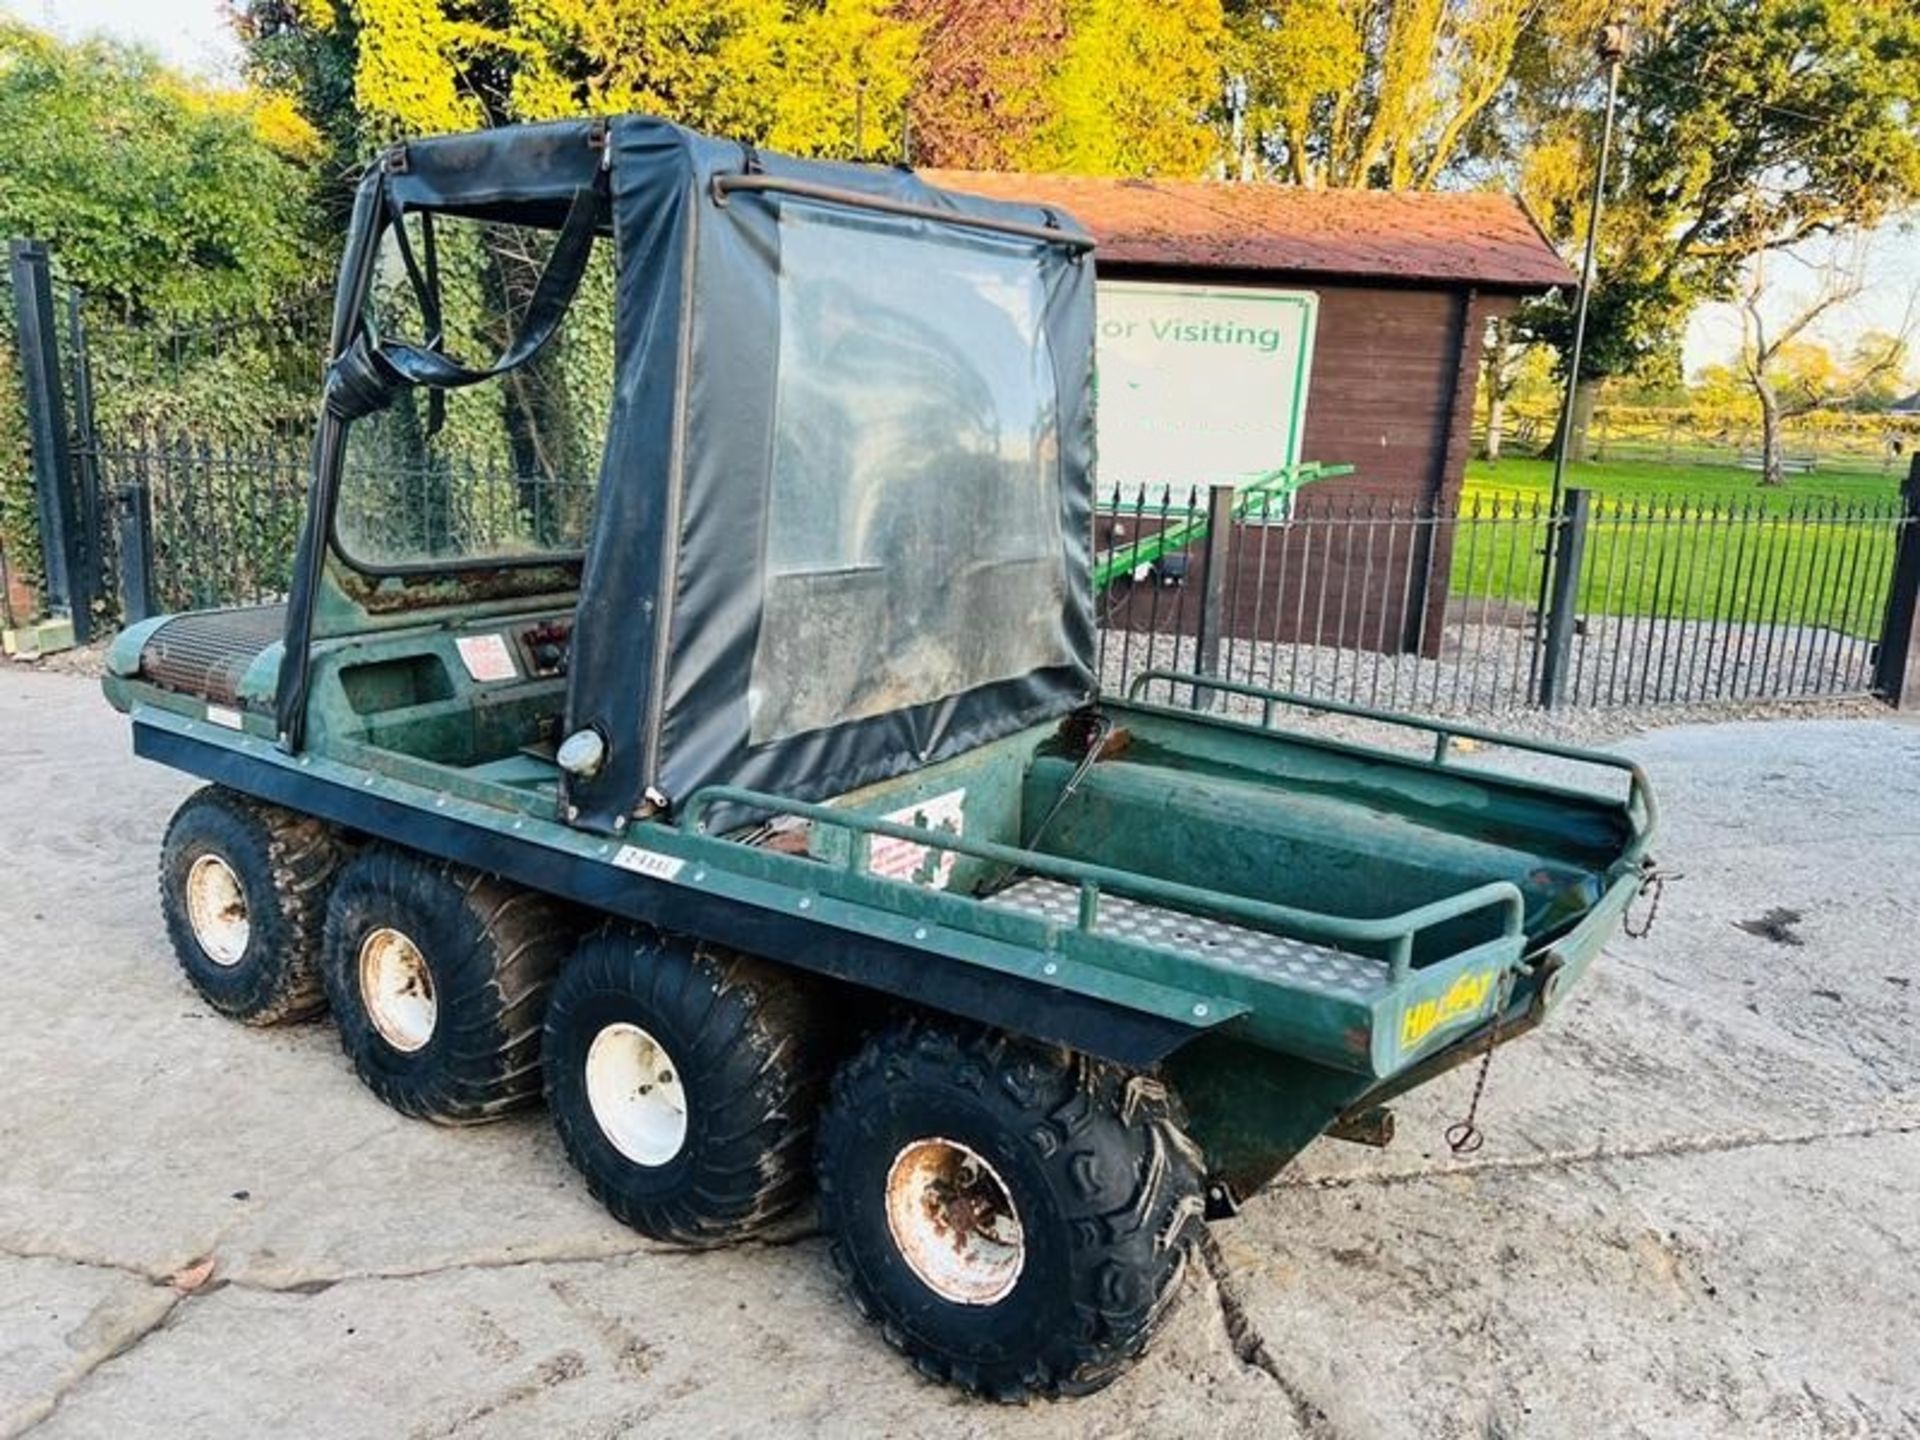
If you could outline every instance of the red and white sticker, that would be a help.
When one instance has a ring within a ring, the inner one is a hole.
[[[940,851],[912,841],[876,835],[871,842],[869,871],[878,876],[944,889],[948,883],[957,857],[954,851]],[[948,832],[956,836],[963,834],[965,789],[961,788],[926,799],[880,817],[891,823]]]
[[[519,675],[517,664],[504,637],[496,633],[457,637],[456,647],[463,665],[472,679],[482,683],[516,679]]]

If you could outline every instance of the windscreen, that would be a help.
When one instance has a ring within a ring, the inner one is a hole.
[[[613,376],[614,301],[610,246],[596,244],[573,302],[556,333],[529,362],[503,376],[459,390],[402,389],[389,407],[352,421],[347,431],[336,521],[337,545],[352,564],[372,570],[534,561],[576,555],[583,549],[606,433]],[[385,231],[368,300],[368,319],[377,334],[430,345],[471,366],[488,365],[517,335],[557,235],[553,230],[413,212],[399,225]],[[422,304],[416,272],[437,305]]]
[[[797,203],[782,206],[779,220],[778,365],[762,610],[749,688],[750,742],[755,745],[932,702],[1073,660],[1060,621],[1068,590],[1061,530],[1059,406],[1054,364],[1043,323],[1046,287],[1030,241],[954,231],[931,242],[924,228],[909,237],[888,219]]]

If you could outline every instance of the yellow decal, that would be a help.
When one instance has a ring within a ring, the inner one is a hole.
[[[1400,1037],[1400,1048],[1408,1049],[1416,1045],[1438,1027],[1465,1016],[1478,1012],[1486,1003],[1493,989],[1496,973],[1493,969],[1462,976],[1441,996],[1424,1000],[1406,1010],[1403,1015]]]

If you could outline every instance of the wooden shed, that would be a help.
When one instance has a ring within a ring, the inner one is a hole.
[[[1095,234],[1104,313],[1109,288],[1299,293],[1312,298],[1317,314],[1306,335],[1300,385],[1304,415],[1294,459],[1354,465],[1352,476],[1319,482],[1302,499],[1302,514],[1335,514],[1369,501],[1404,514],[1445,512],[1457,502],[1463,480],[1487,321],[1527,298],[1576,281],[1523,205],[1510,195],[1484,192],[1417,193],[1305,189],[1278,185],[940,171],[927,176],[943,186],[1059,207]],[[1444,615],[1452,529],[1428,524],[1421,532],[1432,551],[1382,572],[1426,577],[1423,584],[1330,580],[1353,612],[1337,617],[1347,644],[1431,650]],[[1282,555],[1304,539],[1286,526],[1266,526],[1258,542],[1272,552],[1263,573],[1317,586],[1342,555]],[[1234,606],[1271,617],[1288,613],[1285,597],[1249,595],[1238,585]],[[1110,415],[1128,402],[1102,381],[1101,432],[1106,440]],[[1251,613],[1235,617],[1237,633],[1252,633]]]

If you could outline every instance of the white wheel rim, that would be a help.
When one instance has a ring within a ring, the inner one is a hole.
[[[963,1305],[991,1305],[1003,1299],[1018,1284],[1027,1249],[1017,1209],[1001,1176],[983,1156],[964,1144],[939,1136],[911,1142],[898,1152],[889,1170],[886,1186],[886,1218],[895,1245],[918,1278],[943,1299]]]
[[[221,857],[210,853],[195,858],[186,877],[186,899],[189,924],[198,945],[211,961],[224,968],[240,963],[250,943],[251,925],[245,893],[236,871]]]
[[[365,936],[359,951],[358,970],[362,1004],[380,1036],[395,1049],[408,1053],[418,1051],[431,1040],[437,1021],[437,1001],[431,969],[419,947],[401,931],[381,926]]]
[[[625,1021],[604,1026],[591,1042],[586,1059],[586,1091],[591,1111],[604,1136],[625,1158],[645,1167],[658,1167],[671,1161],[683,1149],[688,1127],[686,1094],[678,1066],[665,1048],[645,1029]]]

